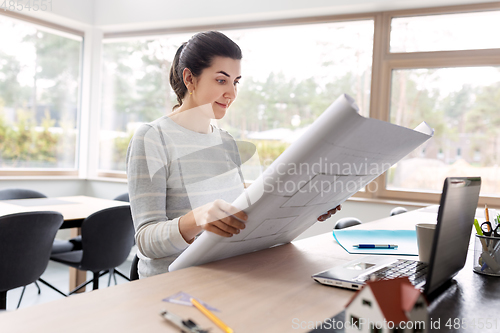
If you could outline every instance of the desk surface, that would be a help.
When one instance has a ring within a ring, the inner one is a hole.
[[[4,200],[0,201],[0,216],[9,214],[36,211],[59,211],[63,216],[65,221],[83,220],[94,212],[107,208],[126,205],[130,204],[126,202],[83,196],[67,196],[69,197],[46,198],[11,200]]]
[[[93,331],[148,332],[179,332],[158,314],[163,308],[186,318],[191,318],[204,328],[212,328],[212,332],[222,332],[195,308],[163,302],[162,299],[182,290],[221,310],[217,315],[237,332],[304,332],[311,329],[293,329],[294,322],[311,322],[322,321],[339,313],[353,295],[353,291],[320,285],[311,278],[312,274],[356,257],[345,252],[328,233],[268,249],[196,267],[189,268],[105,289],[83,294],[12,312],[0,314],[0,332],[86,332]],[[387,228],[412,229],[416,222],[434,222],[437,214],[429,212],[411,212],[360,226],[367,229]],[[488,281],[497,282],[498,279],[480,276],[473,273],[469,262],[463,271],[480,284],[477,288],[483,288]],[[454,288],[456,297],[469,297],[463,293],[473,294],[475,288],[459,284]],[[456,308],[457,313],[478,316],[489,315],[478,310],[466,312]]]

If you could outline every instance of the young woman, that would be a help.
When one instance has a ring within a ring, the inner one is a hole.
[[[209,31],[196,34],[177,50],[170,72],[170,83],[177,96],[178,103],[171,113],[139,128],[131,141],[127,154],[127,173],[131,208],[135,227],[139,261],[138,271],[141,278],[167,272],[171,262],[194,241],[195,236],[204,230],[226,237],[230,237],[245,228],[246,214],[229,205],[243,190],[243,178],[239,167],[241,163],[236,143],[229,133],[212,125],[210,119],[222,119],[237,96],[237,86],[241,76],[241,51],[237,44],[220,32]],[[317,219],[324,220],[338,209],[333,209],[326,214]]]

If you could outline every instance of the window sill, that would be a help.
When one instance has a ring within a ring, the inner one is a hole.
[[[77,176],[58,176],[54,175],[46,176],[39,176],[32,175],[28,176],[0,176],[0,180],[27,180],[25,181],[34,180],[86,180],[83,178],[81,178]]]
[[[435,203],[433,202],[417,202],[413,201],[395,200],[388,199],[372,198],[356,197],[354,196],[348,199],[347,200],[347,201],[367,203],[380,204],[390,205],[405,206],[420,208],[426,207],[430,205],[435,205]]]
[[[88,181],[92,181],[109,182],[118,183],[122,183],[126,184],[127,183],[127,179],[126,178],[108,177],[96,176],[98,177],[89,177],[85,179]]]

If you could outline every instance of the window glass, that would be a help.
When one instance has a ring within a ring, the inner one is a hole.
[[[103,43],[102,87],[99,162],[99,169],[109,171],[125,171],[126,149],[135,130],[141,123],[150,122],[170,112],[173,106],[177,104],[175,93],[171,90],[169,82],[169,71],[176,51],[181,44],[189,39],[192,34],[178,34],[155,39],[142,39]]]
[[[500,147],[500,67],[467,67],[460,68],[416,69],[394,70],[392,76],[390,122],[412,128],[416,127],[420,122],[425,121],[435,130],[434,137],[399,162],[389,170],[387,180],[387,189],[394,189],[430,191],[440,192],[445,177],[454,176],[482,176],[481,195],[497,196],[500,191],[499,165]]]
[[[16,20],[0,16],[0,168],[4,170],[15,168],[76,169],[78,129],[77,123],[79,106],[81,56],[83,39],[80,37],[40,27]]]
[[[242,78],[238,87],[238,97],[224,118],[218,121],[218,126],[228,131],[238,140],[249,141],[256,145],[262,164],[266,167],[276,158],[342,93],[347,93],[354,97],[363,115],[369,116],[369,109],[373,39],[373,20],[362,21],[222,31],[240,46],[243,54],[242,67]],[[133,41],[107,42],[103,49],[104,64],[102,114],[100,145],[100,170],[124,171],[126,149],[133,131],[139,123],[153,120],[168,113],[176,103],[174,94],[169,88],[168,73],[176,48],[194,34],[183,34]],[[256,177],[260,172],[247,170],[246,177],[252,174]]]
[[[500,11],[483,12],[421,16],[393,18],[391,22],[390,52],[413,52],[436,51],[463,50],[496,48],[500,48],[500,38],[498,38],[498,31],[500,31]]]
[[[351,315],[350,319],[351,319],[349,323],[350,324],[352,328],[357,328],[358,330],[362,330],[362,326],[359,317],[356,317]]]

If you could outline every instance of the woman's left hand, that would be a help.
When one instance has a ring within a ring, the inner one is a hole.
[[[341,210],[341,205],[338,205],[337,207],[330,210],[326,213],[318,217],[317,220],[321,222],[326,220],[327,219],[331,217],[331,215],[335,214],[336,212]]]

